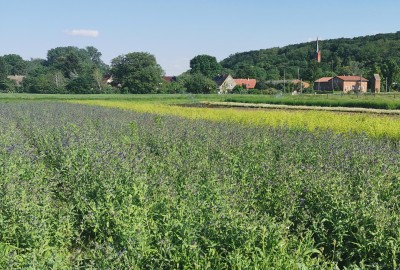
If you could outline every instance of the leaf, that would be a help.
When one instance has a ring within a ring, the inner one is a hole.
[[[306,251],[305,250],[304,255],[310,255],[315,254],[322,255],[321,251],[317,249],[310,249]]]

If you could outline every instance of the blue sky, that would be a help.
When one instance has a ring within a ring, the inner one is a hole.
[[[103,61],[109,64],[111,59],[130,52],[148,52],[154,55],[159,63],[168,75],[178,75],[189,69],[189,60],[200,54],[209,54],[221,60],[234,53],[282,46],[315,40],[317,36],[324,39],[370,35],[381,33],[391,33],[400,31],[400,0],[338,0],[334,1],[314,0],[281,0],[277,1],[263,0],[149,0],[142,1],[132,0],[62,0],[0,0],[1,7],[0,26],[0,55],[11,54],[20,54],[24,59],[37,58],[46,58],[47,50],[61,46],[75,46],[79,47],[94,46],[101,52]]]

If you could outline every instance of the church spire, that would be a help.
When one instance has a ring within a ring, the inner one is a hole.
[[[319,64],[321,61],[321,52],[319,48],[319,37],[317,37],[316,46],[315,59]]]

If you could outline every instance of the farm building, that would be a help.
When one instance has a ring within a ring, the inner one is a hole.
[[[372,91],[374,91],[376,93],[380,93],[381,87],[381,79],[379,74],[374,74],[374,75],[371,81],[371,87]]]
[[[24,78],[25,78],[25,76],[19,75],[10,75],[12,76],[7,76],[8,79],[13,81],[15,82],[17,86],[21,86]]]
[[[237,85],[235,81],[230,74],[228,75],[224,75],[214,78],[215,83],[216,82],[218,90],[218,93],[227,93],[233,90],[233,88]]]
[[[335,77],[323,77],[319,79],[314,82],[314,90],[321,90],[328,91],[337,90],[342,91],[346,93],[352,91],[366,92],[367,88],[368,80],[360,76],[337,76]]]
[[[320,78],[314,82],[314,90],[331,91],[332,91],[332,78],[334,77],[324,77]]]
[[[255,88],[256,83],[256,79],[249,79],[251,78],[243,79],[234,79],[231,75],[227,74],[229,75],[224,75],[214,78],[215,83],[216,82],[218,90],[218,93],[227,93],[231,92],[236,85],[241,85],[245,88],[247,89],[251,89]]]
[[[173,82],[177,80],[176,76],[165,76],[163,77],[164,81],[169,83]]]

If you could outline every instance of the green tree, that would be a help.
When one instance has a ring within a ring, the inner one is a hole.
[[[102,54],[98,50],[98,49],[92,46],[88,46],[87,48],[86,46],[86,51],[92,63],[93,63],[98,66],[100,66],[104,63],[103,62],[101,59]]]
[[[319,64],[316,60],[311,60],[309,64],[309,66],[304,73],[305,77],[309,79],[312,83],[313,82],[319,78],[320,78],[323,72]]]
[[[24,91],[31,93],[44,93],[48,94],[53,93],[65,93],[65,87],[67,80],[59,70],[58,70],[43,66],[38,66],[33,70],[31,71],[23,81],[23,85]]]
[[[205,76],[210,79],[215,77],[219,74],[221,73],[222,68],[215,57],[207,55],[199,55],[190,60],[190,69],[191,67],[190,73],[193,74],[199,73]]]
[[[358,76],[360,75],[362,71],[361,69],[361,65],[359,62],[350,60],[348,66],[343,66],[338,69],[339,74],[347,75]]]
[[[85,56],[87,57],[87,55],[81,53],[78,48],[74,47],[60,47],[49,50],[47,56],[47,66],[58,69],[62,71],[65,77],[71,79],[77,77],[80,72],[82,72],[82,69]]]
[[[31,59],[28,61],[26,61],[27,69],[27,73],[28,75],[35,71],[35,70],[43,67],[44,66],[45,66],[46,61],[45,59],[35,58],[36,59]]]
[[[263,68],[255,66],[246,65],[241,68],[235,73],[235,77],[238,78],[252,78],[258,80],[256,81],[261,81],[265,79],[266,77],[266,72]]]
[[[6,63],[7,67],[7,75],[25,75],[27,71],[27,65],[25,60],[23,60],[21,56],[14,54],[7,54],[9,55],[4,55],[3,58]]]
[[[15,92],[15,91],[17,87],[14,81],[7,79],[0,79],[0,92]]]
[[[109,67],[101,60],[102,53],[98,51],[99,50],[92,46],[89,46],[85,48],[87,55],[88,55],[90,60],[89,65],[92,69],[94,65],[98,71],[104,74],[109,71]]]
[[[184,85],[186,81],[185,79],[188,75],[185,73],[183,73],[183,74],[179,76],[174,78],[171,82],[167,82],[165,81],[163,82],[162,93],[172,94],[181,93],[185,93],[186,91],[186,89]]]
[[[104,88],[106,87],[106,83],[103,80],[103,75],[102,71],[98,68],[97,67],[93,67],[91,74],[92,74],[92,78],[94,82],[94,88],[97,90],[94,92],[101,93],[102,93]]]
[[[7,63],[4,58],[5,57],[0,57],[0,92],[13,92],[15,89],[15,85],[11,80],[7,79]]]
[[[266,73],[266,80],[279,80],[280,78],[280,73],[278,69],[275,67],[273,67],[269,69]]]
[[[390,89],[391,88],[394,86],[398,87],[397,86],[400,82],[400,68],[398,64],[395,60],[396,59],[391,58],[391,59],[382,65],[382,70],[384,78],[387,78],[387,82]]]
[[[69,81],[66,86],[66,90],[70,93],[81,94],[95,94],[102,93],[106,86],[103,82],[103,77],[101,72],[98,67],[93,66],[92,69],[86,71],[75,78]]]
[[[80,49],[76,47],[68,46],[70,47],[59,47],[49,50],[47,54],[47,58],[46,65],[57,69],[63,71],[65,77],[71,79],[75,78],[84,73],[86,73],[94,67],[96,67],[102,71],[103,73],[107,71],[108,67],[103,62],[101,59],[101,54],[95,47],[89,46],[84,49]]]
[[[216,93],[217,91],[217,86],[215,82],[207,77],[199,73],[185,77],[185,83],[184,85],[187,90],[187,92],[195,94],[201,94],[199,93],[209,94]]]
[[[162,77],[164,73],[160,65],[158,65],[154,56],[145,52],[133,52],[125,55],[121,55],[113,59],[111,65],[111,73],[114,79],[123,89],[127,89],[129,93],[141,94],[150,93],[158,93],[163,82]]]
[[[4,61],[4,57],[0,57],[0,80],[6,79],[7,77],[7,64],[5,60]]]
[[[95,93],[95,85],[93,84],[94,80],[92,76],[93,75],[89,73],[87,74],[83,74],[69,81],[70,82],[66,85],[66,89],[67,89],[69,93],[80,94],[90,94]]]
[[[104,87],[103,82],[103,76],[108,70],[108,66],[103,63],[101,59],[101,53],[95,47],[89,46],[84,49],[69,46],[67,47],[58,47],[48,51],[46,60],[43,64],[39,60],[31,61],[28,66],[30,71],[28,77],[37,77],[30,79],[26,86],[30,92],[45,91],[67,92],[76,93],[101,93]],[[41,85],[46,88],[41,90],[36,86]],[[39,68],[45,66],[47,69]]]

